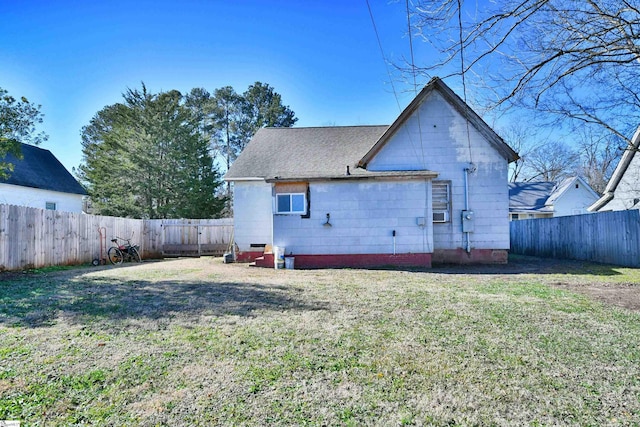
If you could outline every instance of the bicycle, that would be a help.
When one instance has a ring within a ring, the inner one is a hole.
[[[122,264],[125,260],[133,262],[141,262],[141,258],[139,252],[139,245],[131,245],[131,239],[127,239],[118,237],[114,237],[116,238],[110,240],[116,245],[111,247],[110,247],[107,253],[108,258],[111,264],[117,265]],[[126,244],[119,244],[118,240],[122,241],[126,241]]]

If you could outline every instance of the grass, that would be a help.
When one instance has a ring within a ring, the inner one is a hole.
[[[608,287],[621,284],[640,292],[637,270],[571,263],[541,264],[518,274],[507,274],[514,267],[485,269],[435,269],[430,272],[348,270],[278,271],[222,264],[218,258],[147,263],[130,267],[69,270],[0,276],[0,419],[20,420],[26,426],[107,425],[319,425],[640,425],[640,314],[611,306],[556,283]],[[529,262],[517,258],[514,264]]]

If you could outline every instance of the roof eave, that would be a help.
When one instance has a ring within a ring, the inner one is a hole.
[[[611,192],[607,193],[606,193],[601,197],[587,209],[587,211],[592,212],[596,212],[603,208],[607,204],[614,198],[614,194]]]
[[[640,146],[640,125],[636,131],[632,139],[630,147],[626,150],[617,166],[616,167],[604,191],[605,194],[614,192],[627,169],[634,157],[636,152]]]
[[[285,177],[277,177],[265,178],[265,182],[269,183],[296,182],[340,181],[355,180],[371,180],[390,179],[394,180],[413,179],[434,179],[438,177],[438,172],[432,171],[412,171],[408,173],[403,171],[398,172],[383,172],[362,174],[342,175],[337,175],[317,176],[311,177],[307,176]]]
[[[266,179],[263,177],[228,177],[224,176],[223,180],[228,182],[237,181],[263,181]]]

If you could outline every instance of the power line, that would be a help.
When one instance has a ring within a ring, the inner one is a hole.
[[[370,17],[374,31],[380,51],[389,79],[398,108],[399,112],[402,112],[402,108],[399,100],[398,93],[393,82],[393,78],[389,68],[388,60],[387,59],[380,39],[379,34],[372,11],[370,5],[369,0],[366,0],[366,2]],[[418,150],[416,148],[409,132],[405,126],[405,132],[411,146],[417,158],[419,156]],[[424,166],[424,153],[422,153],[423,164]]]
[[[406,0],[406,7],[407,23],[409,39],[409,43],[411,63],[411,67],[413,78],[414,88],[414,92],[417,96],[417,85],[415,65],[412,39],[411,24],[410,19],[409,0]]]
[[[384,51],[382,45],[377,28],[370,5],[369,0],[366,0],[366,2],[374,31],[381,54],[389,79],[396,101],[399,110],[402,111],[402,107],[401,107],[395,86],[393,80]]]
[[[410,19],[409,0],[406,0],[406,10],[408,30],[411,63],[412,75],[413,73],[414,92],[417,97],[417,84],[416,71],[412,39],[411,24]],[[420,144],[420,149],[423,167],[426,169],[426,165],[424,153],[423,139],[421,126],[420,109],[420,105],[416,110]]]
[[[459,41],[460,48],[461,68],[461,75],[463,94],[463,98],[465,105],[465,113],[466,129],[468,146],[469,156],[470,163],[473,163],[472,150],[471,151],[470,131],[468,113],[469,107],[467,103],[467,94],[465,74],[464,46],[463,37],[462,14],[461,7],[462,9],[462,0],[457,0],[458,10],[457,19],[458,17]]]

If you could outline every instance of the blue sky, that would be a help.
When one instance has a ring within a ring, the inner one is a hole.
[[[40,105],[45,116],[42,128],[50,137],[41,147],[51,150],[69,170],[81,163],[81,129],[103,107],[120,101],[126,88],[140,88],[142,80],[151,92],[175,89],[186,92],[195,87],[203,87],[210,91],[228,84],[240,92],[256,81],[267,83],[283,96],[283,101],[293,109],[299,119],[297,126],[388,124],[398,115],[399,110],[377,42],[365,0],[231,1],[214,0],[150,1],[35,1],[0,0],[0,86],[15,96],[23,96]],[[404,1],[369,0],[386,57],[397,63],[410,56]],[[412,86],[398,78],[394,82],[402,108],[413,98]],[[427,62],[431,54],[426,43],[413,41],[417,62]],[[418,84],[427,83],[423,77]]]

